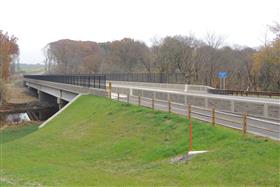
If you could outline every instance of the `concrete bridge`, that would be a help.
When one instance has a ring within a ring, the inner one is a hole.
[[[106,83],[102,75],[90,76],[83,76],[79,75],[75,76],[68,76],[54,75],[50,76],[40,75],[32,75],[28,76],[24,76],[24,84],[32,91],[37,95],[40,102],[46,102],[57,103],[60,109],[67,103],[74,99],[78,94],[92,94],[102,96],[106,95],[105,87]]]
[[[269,133],[262,133],[259,129],[257,134],[266,135],[275,139],[280,139],[280,125],[279,121],[280,117],[280,103],[279,99],[261,98],[253,97],[220,95],[207,93],[210,87],[199,85],[167,84],[130,82],[110,81],[112,84],[112,93],[121,95],[123,98],[128,96],[141,97],[149,99],[153,99],[164,102],[170,100],[183,106],[191,105],[207,109],[215,108],[218,111],[236,115],[246,113],[250,116],[261,120],[259,123],[253,122],[264,128],[269,127],[269,129],[273,129],[273,131]],[[106,85],[108,89],[108,83],[102,75],[90,76],[57,76],[57,79],[52,78],[47,80],[47,76],[41,75],[40,77],[26,76],[24,78],[25,85],[38,94],[39,100],[43,102],[56,102],[59,106],[61,108],[68,102],[75,98],[79,94],[91,94],[101,96],[107,96]]]

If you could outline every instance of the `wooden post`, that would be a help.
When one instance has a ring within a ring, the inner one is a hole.
[[[110,100],[112,97],[111,95],[112,91],[112,82],[109,82],[109,94]]]
[[[130,97],[129,99],[130,95],[128,93],[127,95],[127,103],[129,103],[129,101]]]
[[[119,91],[117,94],[117,99],[119,102]]]
[[[215,114],[215,109],[213,107],[212,112],[212,125],[215,126],[216,117]]]
[[[244,113],[243,118],[243,134],[246,135],[247,133],[247,113]]]
[[[155,101],[153,96],[152,101],[152,108],[154,111],[155,106],[154,103]]]
[[[188,118],[190,121],[191,117],[191,105],[188,105]]]
[[[168,112],[171,113],[171,99],[169,99],[168,102]]]
[[[141,104],[141,98],[139,94],[138,99],[138,106],[142,105]]]

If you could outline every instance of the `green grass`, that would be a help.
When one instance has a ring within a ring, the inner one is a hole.
[[[184,117],[121,103],[103,98],[91,96],[83,96],[43,128],[38,130],[34,127],[24,127],[16,131],[7,129],[0,133],[4,140],[1,151],[2,157],[1,173],[6,185],[10,183],[17,185],[39,185],[37,184],[56,186],[87,186],[91,185],[108,186],[279,186],[279,159],[280,143],[269,140],[248,136],[245,140],[240,132],[218,126],[214,127],[203,122],[193,121],[193,150],[207,150],[211,152],[195,157],[186,164],[170,164],[170,159],[174,156],[188,152],[188,121]]]
[[[19,64],[19,71],[23,72],[24,73],[38,73],[45,72],[45,68],[44,64]]]

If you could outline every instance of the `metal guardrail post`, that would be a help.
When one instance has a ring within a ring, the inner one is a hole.
[[[154,111],[155,107],[155,101],[153,96],[152,98],[152,108]]]
[[[128,94],[127,95],[127,103],[129,103],[130,99],[129,97],[131,96]]]
[[[119,102],[119,91],[117,94],[117,99]]]
[[[213,107],[212,112],[212,125],[215,126],[216,117],[215,113],[215,109]]]
[[[246,135],[247,133],[247,113],[244,113],[243,116],[243,134]]]

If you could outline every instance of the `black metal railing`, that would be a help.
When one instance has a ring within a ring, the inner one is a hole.
[[[97,74],[99,75],[24,75],[24,78],[40,80],[53,82],[62,83],[68,84],[81,86],[85,87],[89,87],[102,89],[106,89],[106,77],[105,75],[101,75]]]
[[[110,73],[105,75],[107,80],[118,81],[138,82],[143,82],[158,83],[162,83],[181,84],[185,84],[186,82],[186,77],[184,73]]]

